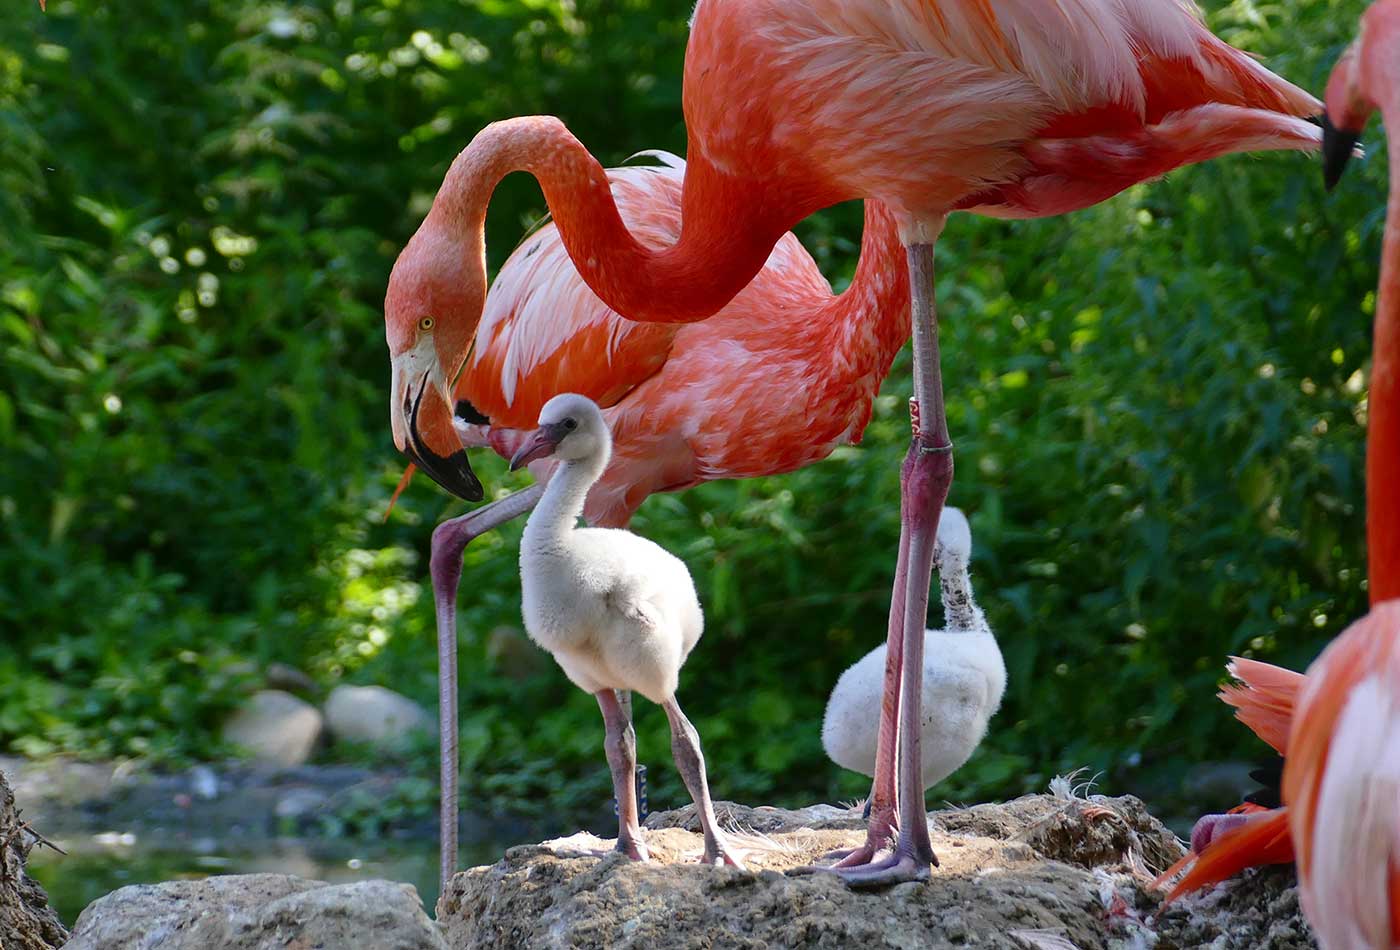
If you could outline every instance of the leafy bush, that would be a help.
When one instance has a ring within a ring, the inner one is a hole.
[[[148,3],[112,8],[55,0],[47,16],[12,4],[0,40],[0,443],[0,744],[23,752],[188,757],[217,754],[216,725],[261,664],[284,660],[321,679],[386,682],[431,704],[435,669],[431,599],[424,584],[430,525],[466,509],[420,479],[386,524],[379,523],[399,470],[383,417],[387,375],[379,309],[388,271],[457,150],[488,120],[528,112],[558,113],[609,164],[647,147],[684,148],[678,86],[689,3],[523,0]],[[1297,667],[1365,607],[1362,460],[1370,314],[1382,215],[1384,149],[1375,135],[1372,155],[1333,198],[1323,196],[1315,164],[1300,156],[1238,157],[1187,170],[1066,219],[1011,224],[960,217],[939,246],[939,291],[950,420],[959,455],[953,501],[973,513],[976,585],[1008,658],[1011,690],[982,753],[942,792],[968,798],[1037,788],[1055,771],[1087,764],[1132,787],[1201,759],[1256,749],[1211,697],[1225,654],[1240,651]],[[907,436],[908,362],[899,362],[862,445],[789,477],[717,485],[648,501],[633,524],[692,564],[707,608],[708,635],[686,670],[680,695],[705,740],[717,796],[794,802],[860,794],[864,784],[823,759],[815,725],[836,675],[882,637],[897,528],[897,467]],[[461,617],[464,787],[475,804],[588,809],[609,794],[596,707],[550,666],[508,677],[490,631],[518,622],[517,524],[467,551]],[[1362,3],[1211,4],[1212,26],[1296,81],[1318,90]],[[829,275],[851,273],[861,217],[851,205],[806,222],[800,233]],[[533,182],[510,179],[492,207],[490,254],[497,264],[543,207]],[[652,763],[670,756],[664,717],[638,703],[641,756]],[[685,800],[670,768],[652,768],[653,804]],[[523,484],[486,460],[482,477],[501,492]]]

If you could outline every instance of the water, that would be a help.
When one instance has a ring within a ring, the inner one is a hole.
[[[336,883],[381,877],[415,885],[430,916],[438,896],[437,841],[422,838],[353,840],[335,839],[247,839],[225,840],[156,834],[106,833],[51,836],[69,853],[65,856],[41,847],[33,850],[28,872],[42,884],[65,925],[71,927],[86,904],[122,886],[179,879],[201,879],[212,875],[273,872]],[[516,840],[474,840],[461,843],[461,860],[464,867],[494,863],[507,847],[520,842]]]

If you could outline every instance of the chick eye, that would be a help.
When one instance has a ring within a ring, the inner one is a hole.
[[[563,423],[565,430],[574,430],[577,426],[577,421],[572,418],[567,418]]]
[[[429,316],[424,316],[419,320],[418,325],[420,330],[425,331],[431,330],[434,326],[435,322],[433,317]]]

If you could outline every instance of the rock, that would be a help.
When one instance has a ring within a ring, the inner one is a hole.
[[[335,885],[278,874],[252,874],[124,887],[92,903],[79,917],[67,950],[298,950],[321,947],[343,950],[446,950],[441,936],[424,912],[416,891],[410,885],[374,880]]]
[[[1186,948],[1208,947],[1212,950],[1313,950],[1317,945],[1310,926],[1301,912],[1295,869],[1291,866],[1272,866],[1252,870],[1211,890],[1174,902],[1158,914],[1160,932],[1173,941],[1166,946]]]
[[[294,788],[279,798],[274,807],[274,816],[280,822],[290,823],[293,827],[298,829],[326,810],[332,797],[317,788]]]
[[[223,729],[223,740],[247,749],[256,761],[285,766],[299,765],[308,759],[323,729],[323,717],[314,706],[288,693],[278,690],[261,690],[252,695],[247,703],[226,722]]]
[[[820,805],[795,811],[715,803],[724,824],[748,831],[739,842],[748,871],[696,864],[703,845],[691,808],[649,816],[645,838],[655,860],[636,864],[606,850],[612,843],[585,834],[509,849],[500,863],[456,874],[438,902],[438,916],[453,950],[549,947],[612,948],[768,948],[789,947],[936,948],[965,945],[1022,950],[1042,948],[1201,947],[1229,932],[1237,915],[1253,914],[1232,941],[1250,933],[1257,942],[1222,943],[1221,947],[1310,947],[1311,943],[1271,942],[1278,934],[1307,934],[1294,904],[1281,894],[1269,907],[1284,918],[1267,922],[1259,906],[1224,909],[1213,904],[1208,919],[1188,911],[1157,912],[1160,895],[1147,890],[1151,878],[1182,854],[1179,842],[1133,797],[1034,795],[1003,804],[930,813],[933,843],[941,862],[929,882],[856,892],[831,875],[787,873],[834,849],[858,845],[865,836],[859,813]]]
[[[413,732],[426,731],[432,727],[432,720],[422,707],[394,691],[378,686],[357,686],[341,685],[332,691],[325,704],[327,724],[332,734],[339,740],[369,743],[379,748],[393,748],[401,745]]]
[[[308,695],[314,694],[317,688],[314,680],[307,674],[287,664],[276,662],[269,664],[265,671],[265,679],[268,687]]]
[[[23,803],[27,814],[34,818],[32,811],[61,813],[81,803],[105,797],[137,767],[133,764],[108,762],[92,763],[60,758],[37,761],[14,756],[0,756],[0,771],[7,773],[14,796]]]
[[[39,885],[25,873],[25,866],[30,851],[39,839],[22,825],[16,810],[14,798],[4,773],[0,771],[0,948],[7,950],[49,950],[63,946],[68,936],[56,913],[48,905],[47,895]]]
[[[197,765],[190,769],[189,774],[191,789],[195,797],[207,801],[217,798],[220,791],[220,786],[217,774],[208,765]]]

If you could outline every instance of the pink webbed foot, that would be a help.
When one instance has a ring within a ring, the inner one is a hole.
[[[650,854],[645,844],[639,839],[624,840],[620,838],[613,851],[623,854],[633,861],[642,862],[647,862],[651,860]]]
[[[882,860],[861,866],[851,866],[832,870],[851,888],[872,888],[908,882],[925,882],[931,878],[931,868],[938,864],[936,856],[930,854],[930,860],[925,861],[908,854],[901,854],[897,851]]]
[[[892,853],[888,845],[877,847],[867,843],[856,848],[836,850],[822,856],[822,860],[830,860],[835,863],[817,868],[817,870],[836,870],[845,868],[865,866],[887,857]]]
[[[928,881],[931,876],[931,868],[940,864],[930,844],[918,842],[917,836],[901,835],[892,852],[872,849],[870,841],[836,865],[822,869],[838,876],[852,888],[877,887],[912,881]]]
[[[740,870],[748,870],[740,858],[742,851],[734,848],[725,841],[721,840],[713,847],[707,847],[701,858],[700,863],[711,866],[727,866],[736,868]]]
[[[841,849],[822,855],[819,860],[835,862],[827,865],[816,866],[812,870],[830,871],[845,868],[866,866],[890,856],[898,829],[897,816],[892,808],[883,814],[873,813],[868,816],[870,820],[865,843],[855,848]]]
[[[1190,850],[1197,854],[1201,854],[1216,840],[1229,831],[1245,823],[1253,817],[1253,813],[1224,813],[1222,814],[1209,814],[1200,818],[1193,827],[1190,838]]]

